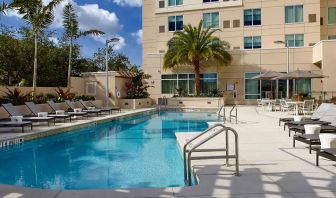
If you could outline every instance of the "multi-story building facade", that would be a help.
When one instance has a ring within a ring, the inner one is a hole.
[[[173,35],[175,31],[182,31],[183,25],[190,24],[196,26],[202,19],[204,28],[210,27],[220,29],[215,35],[231,44],[230,52],[234,58],[230,66],[222,66],[215,63],[211,63],[201,69],[202,77],[202,91],[206,92],[214,88],[224,90],[229,95],[236,96],[236,100],[242,103],[248,103],[258,98],[272,96],[278,98],[286,97],[286,80],[280,80],[275,82],[250,80],[252,77],[266,71],[287,72],[287,60],[289,65],[289,71],[299,70],[307,70],[328,76],[328,78],[322,79],[290,81],[290,91],[303,94],[310,94],[311,92],[334,91],[336,83],[336,56],[332,54],[336,52],[336,27],[336,0],[143,0],[143,63],[144,71],[152,76],[150,84],[155,86],[149,90],[152,97],[156,98],[176,93],[176,88],[183,88],[189,95],[195,92],[193,69],[188,67],[171,70],[163,70],[162,67],[164,54],[167,49],[166,43]],[[287,54],[286,42],[289,46]]]

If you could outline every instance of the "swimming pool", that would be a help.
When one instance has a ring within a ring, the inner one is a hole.
[[[84,129],[52,136],[27,142],[19,146],[15,146],[5,150],[0,150],[0,183],[22,186],[49,189],[88,189],[161,187],[176,186],[184,186],[183,175],[183,161],[176,142],[174,132],[201,131],[207,128],[206,121],[215,121],[219,119],[215,114],[203,113],[155,112],[136,116],[100,125],[93,125]]]

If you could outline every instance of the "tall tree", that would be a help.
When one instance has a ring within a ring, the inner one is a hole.
[[[0,14],[1,14],[5,13],[5,11],[7,8],[7,4],[3,1],[0,5]]]
[[[67,87],[71,89],[71,74],[72,68],[71,70],[72,52],[73,44],[76,39],[82,36],[95,35],[101,35],[106,33],[96,29],[92,29],[87,31],[79,31],[78,18],[73,7],[71,3],[69,3],[64,7],[63,14],[63,25],[65,29],[65,35],[67,39],[68,37],[69,43],[69,55],[68,66]]]
[[[119,53],[114,53],[112,49],[112,46],[109,46],[107,50],[108,58],[108,70],[112,71],[116,71],[128,69],[133,66],[130,61],[128,57],[123,54]],[[94,53],[93,58],[93,62],[96,67],[103,71],[105,71],[106,67],[106,48],[100,48]]]
[[[47,4],[45,6],[42,0],[12,0],[14,1],[10,4],[10,8],[13,8],[17,10],[19,14],[21,14],[23,19],[31,26],[31,32],[34,38],[34,58],[33,81],[33,88],[32,93],[33,97],[35,96],[37,81],[37,61],[38,55],[37,51],[38,45],[38,39],[45,29],[52,23],[54,19],[54,15],[53,11],[55,7],[64,0],[52,0]]]
[[[196,95],[199,96],[201,91],[200,72],[200,66],[206,66],[206,62],[211,61],[215,61],[222,65],[227,65],[231,63],[232,58],[229,52],[227,51],[230,47],[229,43],[221,40],[217,37],[212,35],[216,32],[220,30],[208,28],[206,29],[203,28],[203,21],[200,21],[198,26],[196,27],[191,26],[190,24],[184,27],[183,31],[175,32],[173,37],[167,42],[168,49],[164,57],[164,69],[174,68],[174,67],[186,65],[192,65],[195,73]]]

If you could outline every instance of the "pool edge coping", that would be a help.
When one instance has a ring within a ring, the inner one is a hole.
[[[73,125],[69,126],[60,126],[56,128],[52,128],[43,130],[28,134],[26,133],[22,133],[14,137],[5,138],[0,140],[1,142],[10,141],[14,141],[17,139],[23,138],[25,142],[27,141],[31,141],[33,140],[55,135],[69,132],[73,130],[77,130],[82,129],[86,127],[88,127],[93,124],[102,124],[113,121],[131,117],[133,116],[140,115],[147,112],[154,112],[158,110],[155,108],[148,108],[144,109],[140,109],[134,112],[122,112],[121,115],[115,114],[106,115],[109,117],[93,117],[96,118],[91,120],[87,119],[84,123],[73,123]]]

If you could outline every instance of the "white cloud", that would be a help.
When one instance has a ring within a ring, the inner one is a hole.
[[[57,28],[64,28],[62,23],[63,19],[63,9],[66,4],[71,3],[73,6],[77,15],[78,15],[79,27],[83,31],[91,29],[97,29],[105,32],[105,36],[98,37],[92,36],[95,40],[105,44],[105,38],[111,38],[116,35],[122,30],[123,26],[119,23],[119,19],[116,14],[116,13],[100,8],[98,4],[89,4],[79,5],[73,0],[65,0],[55,8],[54,13],[55,18],[53,23],[50,27]],[[125,39],[121,39],[119,44],[115,49],[120,49],[125,46]],[[13,10],[8,16],[17,17],[21,17]],[[51,1],[49,0],[43,0],[44,5]]]
[[[15,17],[22,18],[22,15],[19,14],[18,11],[14,10],[7,10],[6,12],[5,10],[5,15],[9,17]]]
[[[53,42],[56,46],[57,44],[58,46],[59,42],[58,38],[54,37],[49,37],[49,39],[48,37],[49,41]]]
[[[113,0],[113,2],[120,6],[124,6],[135,7],[141,7],[142,3],[142,0]]]
[[[138,32],[132,33],[131,34],[136,40],[139,45],[142,45],[143,39],[143,32],[141,28],[140,30],[136,31]]]
[[[79,5],[75,2],[71,0],[66,0],[60,5],[55,8],[55,21],[53,26],[58,27],[62,27],[63,16],[63,9],[65,5],[69,2],[73,4],[75,10],[79,20],[79,25],[80,29],[84,30],[95,29],[99,29],[107,34],[114,35],[122,29],[122,25],[119,23],[119,19],[115,13],[101,8],[99,8],[98,4],[89,4]]]

